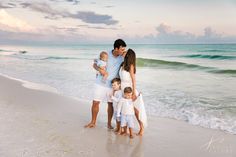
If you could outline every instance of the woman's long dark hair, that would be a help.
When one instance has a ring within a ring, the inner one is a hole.
[[[130,70],[131,65],[135,66],[134,67],[134,73],[136,73],[136,55],[135,53],[132,49],[128,49],[128,50],[124,58],[124,61],[122,65],[123,65],[124,69],[125,70],[129,72]]]

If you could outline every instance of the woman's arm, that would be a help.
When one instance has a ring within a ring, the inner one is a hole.
[[[133,95],[133,100],[136,99],[136,80],[134,70],[134,66],[132,65],[131,64],[130,71],[129,70],[132,81],[132,85]]]

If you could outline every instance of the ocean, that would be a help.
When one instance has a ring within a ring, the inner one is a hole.
[[[126,47],[131,48],[136,52],[137,58],[137,72],[136,76],[137,84],[137,89],[143,93],[147,114],[151,116],[165,117],[185,121],[191,124],[214,129],[218,129],[232,134],[236,134],[236,44],[215,44],[209,45],[205,44],[187,45],[165,45],[131,44]],[[92,101],[92,91],[95,80],[96,72],[92,67],[93,61],[102,50],[111,51],[113,44],[95,45],[86,44],[82,45],[49,45],[0,45],[0,74],[26,82],[24,86],[31,88],[42,90],[47,90],[71,97],[88,101]]]

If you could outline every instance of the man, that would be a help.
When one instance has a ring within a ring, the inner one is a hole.
[[[102,77],[97,77],[94,88],[94,94],[91,111],[92,115],[92,118],[90,123],[84,126],[90,128],[91,128],[95,127],[96,123],[97,115],[99,111],[99,105],[101,101],[105,101],[108,103],[108,107],[107,111],[108,115],[108,120],[107,127],[112,130],[111,119],[112,121],[113,111],[112,101],[109,97],[109,93],[112,91],[111,84],[111,80],[117,77],[118,77],[118,73],[120,68],[120,66],[123,61],[123,57],[125,52],[126,44],[122,39],[117,39],[114,43],[114,49],[109,52],[108,54],[108,58],[107,67],[106,71],[101,69],[95,64],[93,65],[95,69],[101,73],[103,75],[107,74],[106,73],[107,71],[108,75],[108,76],[105,82],[100,78]]]

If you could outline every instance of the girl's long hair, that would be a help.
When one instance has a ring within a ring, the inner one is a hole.
[[[136,73],[136,55],[135,53],[132,49],[128,49],[128,50],[124,58],[124,61],[122,65],[123,65],[124,69],[125,70],[129,72],[130,70],[131,65],[135,66],[134,67],[134,73]]]

